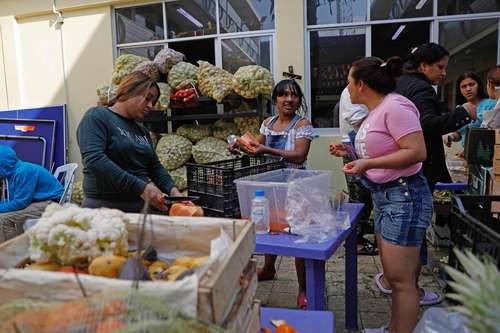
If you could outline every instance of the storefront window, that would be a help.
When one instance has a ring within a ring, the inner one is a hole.
[[[480,13],[493,12],[500,11],[500,2],[496,0],[438,0],[438,15],[448,15],[467,14]]]
[[[339,123],[338,104],[342,90],[347,86],[347,78],[350,65],[355,60],[365,56],[365,28],[351,28],[349,29],[338,29],[332,30],[310,31],[310,38],[311,98],[311,120],[315,128],[334,128],[339,127]]]
[[[307,0],[307,25],[313,25],[342,23],[366,21],[366,0],[351,0],[347,1],[339,0]]]
[[[120,44],[136,42],[140,42],[164,39],[164,30],[162,4],[152,4],[154,5],[149,5],[121,8],[116,9],[115,13],[116,25],[117,43]]]
[[[274,29],[274,0],[250,0],[246,1],[236,0],[219,0],[219,15],[220,33],[227,33],[273,29]]]
[[[396,24],[380,24],[372,26],[372,55],[385,59],[386,59],[392,56],[399,56],[403,58],[406,58],[412,48],[421,44],[429,42],[429,35],[430,33],[429,22],[423,21],[425,22],[415,22]]]
[[[119,51],[119,55],[126,54],[132,54],[144,57],[153,60],[156,55],[163,47],[162,45],[157,45],[155,46],[144,47],[126,48],[121,48]]]
[[[215,19],[216,15],[216,4],[215,0],[180,0],[166,3],[167,23],[168,39],[187,37],[208,35],[216,33],[216,23]]]
[[[185,55],[185,61],[193,64],[197,66],[197,61],[200,60],[206,61],[212,64],[215,64],[215,57],[214,38],[206,38],[204,39],[198,39],[185,41],[173,42],[168,43],[168,47]]]
[[[221,41],[222,47],[222,67],[232,73],[236,72],[239,67],[249,65],[259,65],[271,70],[271,36],[266,36],[264,37],[250,37],[246,38],[224,39]]]
[[[432,16],[433,0],[393,0],[389,1],[385,0],[371,0],[370,11],[370,16],[371,20],[390,20],[394,19],[418,17]]]
[[[456,81],[460,75],[466,71],[474,71],[484,78],[488,70],[497,64],[498,44],[498,19],[486,19],[484,20],[475,20],[444,22],[439,25],[440,37],[440,44],[444,46],[450,53],[450,59],[446,78],[443,86],[447,87],[447,93],[445,97],[449,107],[453,107],[455,103],[458,90]]]

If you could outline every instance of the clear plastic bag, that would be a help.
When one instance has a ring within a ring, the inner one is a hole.
[[[451,312],[444,308],[438,307],[433,307],[425,311],[413,332],[414,333],[469,333],[469,331],[465,325],[466,320],[464,316],[457,312]]]
[[[341,205],[337,194],[333,203],[331,197],[332,192],[330,187],[331,181],[331,173],[322,171],[308,177],[304,177],[301,173],[291,173],[288,180],[288,188],[286,202],[286,221],[290,226],[292,232],[302,236],[297,242],[305,242],[310,241],[323,242],[334,238],[341,232],[349,228],[350,224],[348,213],[341,210]]]

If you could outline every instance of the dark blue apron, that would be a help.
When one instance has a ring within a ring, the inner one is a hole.
[[[301,119],[296,113],[294,116],[285,130],[283,134],[276,135],[268,134],[266,137],[265,145],[272,148],[276,149],[285,150],[286,143],[288,138],[288,133],[291,129],[295,127],[296,123]],[[279,117],[277,116],[272,119],[268,125],[269,130],[272,130],[272,127]]]
[[[288,132],[295,127],[300,118],[296,113],[285,130],[282,132],[285,134],[280,134],[274,135],[270,134],[266,135],[265,145],[272,148],[281,150],[285,150],[287,139],[288,141]],[[285,160],[286,168],[294,168],[305,169],[304,165],[303,167],[296,164]],[[274,124],[278,118],[278,116],[272,119],[268,125],[269,130],[271,130]]]

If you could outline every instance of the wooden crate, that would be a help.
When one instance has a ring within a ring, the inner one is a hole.
[[[255,275],[255,263],[249,261],[255,248],[255,233],[253,224],[243,220],[215,218],[194,218],[159,216],[153,216],[155,235],[152,243],[160,251],[166,251],[170,248],[189,250],[207,254],[210,252],[210,241],[219,235],[221,229],[232,238],[233,243],[223,261],[212,265],[201,278],[196,279],[197,304],[194,304],[194,309],[199,319],[221,325],[234,306],[235,300],[241,290],[240,279],[245,272]],[[29,259],[29,239],[25,233],[0,245],[0,305],[13,299],[27,297],[37,299],[41,299],[66,301],[81,297],[81,293],[71,274],[64,273],[35,271],[20,269]],[[110,279],[99,277],[81,275],[87,293],[92,294],[112,289],[130,285],[130,281]],[[174,286],[174,294],[169,295],[168,303],[175,308],[183,308],[175,303],[182,302],[182,296],[176,297],[175,290],[178,284],[180,290],[187,287],[182,282],[190,277],[177,282],[157,282],[145,281],[140,283],[140,288],[151,290],[162,296],[162,290]],[[134,245],[137,241],[137,235],[139,214],[128,214],[132,222],[129,225],[129,244]],[[61,282],[43,285],[38,282],[41,278]],[[12,278],[19,275],[20,279]]]

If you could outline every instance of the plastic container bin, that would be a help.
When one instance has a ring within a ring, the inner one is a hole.
[[[280,158],[268,156],[243,156],[243,157],[217,162],[206,164],[202,164],[186,163],[188,191],[189,195],[197,196],[200,198],[196,203],[204,209],[205,216],[236,218],[240,218],[240,211],[236,186],[234,180],[245,176],[254,175],[269,171],[284,168],[284,161]]]
[[[454,204],[452,212],[451,242],[452,248],[456,247],[462,250],[467,249],[471,249],[476,255],[489,255],[500,269],[500,221],[499,214],[492,211],[492,206],[500,203],[500,196],[459,195],[454,197]],[[459,269],[454,253],[450,249],[449,260],[449,265]]]
[[[260,189],[265,191],[266,197],[269,201],[270,213],[270,229],[273,231],[281,230],[288,226],[286,223],[286,204],[288,188],[290,181],[297,178],[318,177],[324,177],[327,173],[331,177],[331,172],[326,171],[291,169],[281,169],[239,179],[235,181],[237,189],[240,208],[241,210],[241,217],[245,219],[250,218],[251,208],[251,203],[256,191]],[[331,193],[330,182],[323,182],[325,187],[323,190],[326,193]]]

